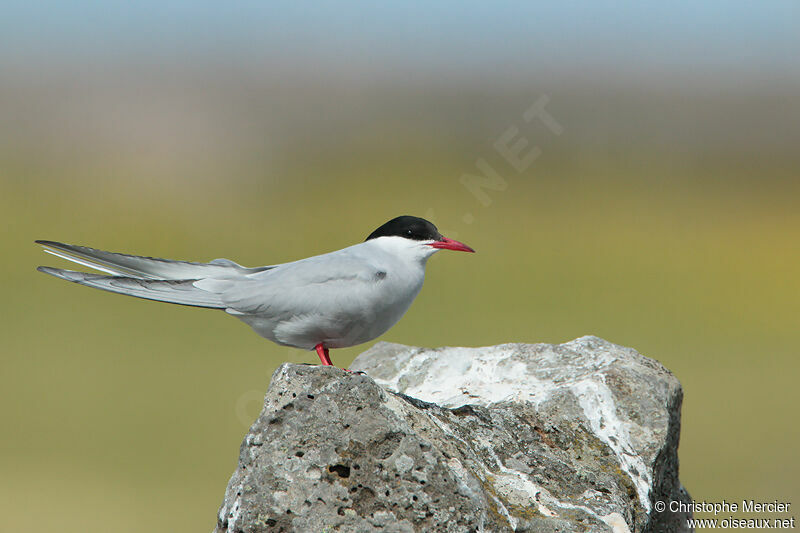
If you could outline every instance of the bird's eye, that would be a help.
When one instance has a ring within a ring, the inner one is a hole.
[[[411,236],[413,234],[412,229],[411,231],[410,229],[406,231],[407,235]]]

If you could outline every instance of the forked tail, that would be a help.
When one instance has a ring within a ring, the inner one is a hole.
[[[39,271],[79,284],[108,291],[140,298],[192,306],[225,309],[225,305],[217,293],[197,288],[193,283],[201,279],[235,277],[265,270],[271,267],[247,268],[225,259],[218,259],[208,263],[199,263],[138,256],[104,251],[87,247],[66,244],[53,241],[37,240],[44,247],[46,252],[107,274],[93,274],[43,266],[38,267]]]

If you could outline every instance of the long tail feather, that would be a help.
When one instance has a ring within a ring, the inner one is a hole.
[[[247,274],[264,270],[270,267],[263,267],[250,269],[237,264],[230,260],[218,259],[208,263],[200,263],[139,256],[109,252],[82,246],[71,245],[53,241],[37,240],[35,242],[45,247],[46,252],[79,264],[110,274],[118,276],[128,276],[146,279],[175,280],[196,279],[214,276],[223,276],[235,273]]]
[[[152,300],[190,306],[222,309],[226,307],[218,295],[195,287],[193,279],[175,280],[156,280],[119,276],[110,276],[85,273],[49,267],[41,266],[36,270],[71,282],[111,292]]]

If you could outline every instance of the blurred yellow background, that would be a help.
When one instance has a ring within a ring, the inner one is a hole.
[[[159,19],[142,9],[116,6],[99,15],[79,1],[63,26],[31,7],[15,6],[19,20],[38,21],[39,33],[11,27],[15,45],[0,53],[0,188],[3,338],[0,402],[0,511],[5,531],[194,531],[211,529],[246,428],[256,416],[271,373],[283,361],[316,363],[316,354],[272,345],[223,313],[132,299],[72,285],[35,272],[36,265],[69,266],[32,244],[39,237],[135,254],[203,261],[223,256],[249,266],[283,262],[352,245],[394,215],[411,214],[433,219],[443,233],[475,247],[476,255],[440,253],[429,262],[427,284],[406,317],[380,340],[427,346],[566,341],[591,333],[658,359],[679,377],[685,393],[680,454],[682,480],[696,501],[799,500],[798,341],[800,314],[800,71],[778,52],[799,39],[774,4],[758,13],[727,11],[728,32],[703,33],[717,15],[706,6],[687,27],[649,22],[648,12],[632,13],[612,43],[604,30],[614,21],[599,11],[578,25],[597,31],[572,35],[569,8],[543,14],[548,29],[532,38],[537,13],[468,4],[477,13],[452,20],[442,7],[423,23],[412,11],[365,9],[358,18],[335,11],[308,19],[288,5],[278,11],[283,31],[261,9],[218,17],[211,4],[183,5]],[[494,144],[508,132],[542,153],[520,173],[500,154]],[[479,174],[479,158],[496,170],[501,186],[470,191],[461,176]],[[522,113],[542,97],[561,134],[540,120],[525,121]],[[334,363],[344,367],[368,345],[332,352]],[[635,22],[658,29],[655,38]],[[730,43],[750,40],[746,51]]]

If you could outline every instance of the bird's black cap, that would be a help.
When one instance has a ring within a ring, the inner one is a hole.
[[[367,237],[366,241],[376,238],[386,236],[397,236],[420,241],[424,241],[429,240],[438,241],[443,238],[434,224],[424,219],[412,216],[404,215],[395,218],[387,222],[375,230]]]

